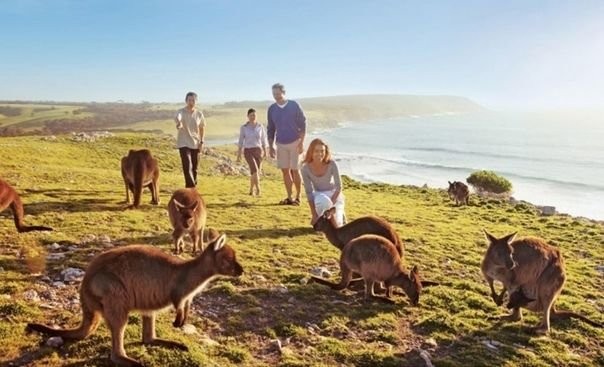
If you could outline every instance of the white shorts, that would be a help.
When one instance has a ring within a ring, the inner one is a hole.
[[[332,201],[331,198],[335,191],[334,189],[330,191],[317,191],[313,192],[313,199],[315,207],[316,213],[320,216],[327,210],[335,206],[335,218],[337,226],[342,226],[344,223],[344,215],[345,199],[343,194],[341,191],[336,200],[335,205]]]

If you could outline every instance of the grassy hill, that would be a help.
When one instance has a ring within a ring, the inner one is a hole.
[[[99,129],[120,129],[150,131],[161,131],[165,133],[174,134],[173,112],[183,106],[179,104],[158,104],[142,103],[138,104],[118,103],[92,103],[45,105],[9,103],[0,103],[0,128],[13,128],[26,133],[36,131],[52,133]],[[305,98],[298,100],[305,110],[311,129],[335,127],[342,122],[348,121],[363,122],[378,119],[416,115],[446,113],[462,113],[482,110],[480,106],[465,98],[452,96],[375,95],[354,95],[348,96]],[[257,109],[260,122],[265,122],[267,108],[273,101],[257,101],[231,102],[209,106],[200,101],[208,122],[207,134],[209,138],[229,138],[237,135],[239,126],[246,120],[246,110],[251,107]],[[3,108],[10,115],[2,115]]]
[[[553,322],[550,336],[536,337],[525,330],[538,322],[538,315],[526,312],[523,322],[501,324],[487,318],[507,312],[490,301],[488,288],[480,273],[479,265],[486,248],[482,227],[499,236],[517,230],[523,235],[541,236],[563,251],[569,278],[558,302],[559,308],[575,310],[603,323],[604,277],[599,270],[604,262],[604,224],[566,216],[539,217],[532,206],[471,197],[471,206],[456,208],[441,190],[379,184],[363,184],[345,179],[348,218],[377,213],[392,222],[406,244],[406,265],[418,264],[424,277],[442,284],[425,290],[418,307],[411,307],[399,290],[395,306],[362,302],[362,290],[337,292],[315,284],[304,284],[312,267],[326,266],[338,280],[338,252],[325,238],[309,229],[308,207],[283,207],[274,204],[284,195],[277,169],[267,165],[262,198],[247,196],[247,177],[215,175],[213,168],[219,158],[203,157],[200,189],[208,204],[208,225],[226,233],[246,272],[241,278],[219,280],[195,300],[191,321],[198,331],[190,335],[172,327],[173,311],[162,313],[157,324],[158,336],[187,343],[190,353],[141,345],[141,317],[132,313],[126,333],[127,354],[151,366],[268,366],[423,366],[418,349],[428,350],[435,366],[595,366],[604,364],[604,332],[579,321]],[[42,141],[36,137],[0,138],[0,176],[12,184],[23,195],[27,223],[54,226],[55,232],[17,234],[8,211],[0,215],[0,366],[109,366],[110,337],[104,324],[88,339],[54,348],[45,346],[46,337],[23,332],[27,322],[34,321],[70,327],[79,324],[78,283],[59,288],[51,283],[61,278],[60,272],[67,267],[84,268],[92,256],[110,246],[144,242],[168,251],[172,249],[166,205],[172,191],[183,186],[178,155],[170,139],[140,133],[119,135],[92,143],[74,142],[60,135],[56,141]],[[123,211],[124,190],[119,169],[120,156],[135,147],[149,147],[161,162],[161,206],[150,206],[150,193],[145,193],[141,210]],[[227,147],[219,152],[234,159],[234,151]],[[281,352],[274,346],[277,338],[282,342]]]

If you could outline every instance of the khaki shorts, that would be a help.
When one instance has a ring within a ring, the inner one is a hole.
[[[299,169],[299,156],[298,149],[299,139],[293,142],[288,144],[281,144],[277,143],[276,146],[277,166],[281,169]]]

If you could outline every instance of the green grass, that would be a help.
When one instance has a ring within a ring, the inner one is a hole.
[[[553,322],[549,337],[535,337],[524,330],[538,321],[540,316],[526,312],[522,323],[499,324],[486,318],[506,312],[490,301],[488,287],[481,277],[479,265],[486,248],[482,227],[499,236],[517,230],[523,235],[539,235],[560,248],[566,260],[568,280],[558,303],[561,308],[573,309],[602,322],[604,279],[595,267],[604,263],[603,224],[566,216],[540,217],[528,206],[471,197],[471,206],[455,207],[444,191],[382,184],[363,184],[345,179],[348,218],[377,213],[394,224],[406,245],[406,265],[418,264],[423,277],[441,282],[441,286],[426,289],[418,307],[411,307],[404,296],[397,292],[396,305],[362,302],[362,289],[335,292],[319,285],[302,283],[314,266],[326,266],[338,277],[338,252],[325,238],[309,229],[309,208],[275,206],[284,193],[278,170],[267,164],[260,199],[247,196],[248,177],[226,177],[209,175],[215,162],[203,156],[200,189],[208,205],[208,225],[226,233],[246,272],[241,278],[218,280],[196,300],[191,320],[201,335],[187,335],[172,327],[173,311],[162,313],[157,322],[157,335],[187,343],[189,353],[140,345],[140,317],[132,313],[126,334],[127,354],[151,366],[257,366],[268,365],[293,366],[423,366],[416,350],[430,337],[439,345],[429,350],[435,366],[595,366],[604,363],[604,332],[579,321]],[[2,345],[0,365],[109,366],[110,337],[104,325],[90,338],[55,349],[44,346],[45,336],[24,333],[25,323],[33,321],[68,326],[79,324],[79,306],[44,308],[45,302],[25,301],[22,294],[29,289],[44,291],[42,276],[54,277],[67,266],[85,267],[92,254],[103,250],[102,244],[81,242],[83,236],[105,234],[118,243],[146,243],[171,251],[170,228],[165,206],[172,192],[183,185],[178,156],[171,140],[147,134],[121,134],[92,144],[73,142],[61,135],[57,141],[41,141],[39,137],[1,138],[0,174],[22,194],[28,223],[54,226],[55,232],[16,234],[9,211],[0,214],[0,341]],[[124,190],[119,168],[120,158],[131,148],[149,147],[160,162],[160,207],[150,206],[150,194],[145,191],[141,210],[123,211]],[[47,245],[55,242],[77,248],[61,260],[47,260]],[[56,300],[77,299],[76,284],[57,291]],[[491,339],[503,344],[496,350],[489,350],[483,342]],[[276,351],[272,343],[278,337],[283,343],[282,353]],[[223,153],[234,159],[234,149],[222,148]],[[281,284],[288,288],[287,294],[274,290]],[[210,338],[219,345],[206,342]]]
[[[6,116],[0,115],[0,127],[11,125],[18,125],[23,128],[34,128],[43,125],[44,121],[56,119],[75,119],[89,117],[92,114],[86,113],[74,114],[73,112],[82,108],[81,106],[58,105],[34,104],[16,104],[0,103],[0,106],[5,106],[22,109],[20,115],[14,116]],[[36,109],[40,109],[40,111],[36,111]]]

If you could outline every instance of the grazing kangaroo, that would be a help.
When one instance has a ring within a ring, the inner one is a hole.
[[[52,228],[43,226],[26,226],[23,221],[24,213],[23,204],[18,194],[13,187],[12,187],[4,180],[0,179],[0,212],[4,211],[6,208],[10,206],[13,215],[16,228],[19,233],[34,231],[52,231]]]
[[[332,219],[336,209],[333,207],[324,212],[313,225],[314,230],[323,232],[330,243],[342,251],[345,245],[353,239],[365,234],[373,234],[381,236],[391,241],[395,246],[401,258],[404,259],[404,246],[393,226],[384,219],[376,216],[367,216],[359,218],[341,227],[336,227]],[[354,274],[351,283],[363,280],[358,278],[358,274]]]
[[[417,305],[422,288],[438,284],[433,282],[420,280],[418,269],[415,265],[410,273],[406,272],[397,249],[391,241],[381,236],[369,234],[355,238],[344,246],[340,260],[341,279],[340,283],[334,283],[318,277],[312,277],[315,282],[329,286],[335,290],[341,290],[347,288],[352,278],[353,272],[359,273],[365,281],[365,299],[374,298],[393,303],[393,301],[376,296],[374,292],[374,283],[383,281],[388,290],[388,297],[392,296],[392,286],[400,286],[410,299],[413,305]]]
[[[515,240],[516,233],[511,234],[499,239],[485,231],[489,246],[482,262],[481,269],[491,289],[491,296],[499,306],[507,289],[511,293],[510,302],[513,310],[511,314],[505,317],[506,320],[517,321],[522,319],[521,307],[536,312],[543,312],[543,317],[539,325],[534,328],[535,332],[542,334],[547,333],[550,329],[550,318],[559,319],[578,318],[596,327],[604,327],[601,323],[595,322],[583,316],[573,312],[556,310],[554,304],[562,289],[566,280],[564,260],[559,250],[547,244],[542,238],[527,237]],[[504,287],[500,295],[496,294],[493,285],[494,280],[502,282]]]
[[[112,341],[111,360],[118,365],[127,366],[142,366],[142,364],[128,357],[124,349],[124,334],[129,312],[136,310],[143,314],[143,343],[187,350],[185,344],[157,338],[155,332],[155,312],[173,304],[178,313],[173,325],[179,327],[184,324],[192,298],[217,276],[240,276],[244,271],[237,261],[235,251],[226,244],[226,236],[222,235],[209,245],[207,249],[196,258],[186,261],[168,254],[153,246],[133,245],[109,250],[95,257],[88,266],[80,288],[80,301],[83,314],[83,319],[79,327],[72,329],[54,329],[44,325],[31,323],[27,325],[28,329],[68,339],[84,339],[95,331],[103,317],[111,333]]]
[[[168,204],[168,210],[171,223],[174,230],[172,235],[173,237],[176,254],[182,253],[184,246],[184,235],[189,234],[193,243],[193,253],[197,252],[197,245],[203,251],[204,247],[203,245],[204,229],[207,217],[207,211],[202,197],[195,188],[188,188],[184,189],[180,189],[174,192]]]
[[[450,198],[455,200],[457,206],[462,204],[469,205],[469,195],[470,195],[468,186],[462,182],[456,181],[452,182],[448,181],[449,185],[448,192]]]
[[[369,216],[361,217],[341,227],[335,227],[331,219],[335,212],[335,206],[325,211],[317,220],[313,226],[314,230],[323,232],[330,243],[339,249],[342,250],[348,242],[355,238],[365,234],[373,234],[382,236],[391,241],[395,246],[401,258],[404,256],[404,249],[403,244],[393,226],[384,219],[376,216]]]
[[[121,161],[121,170],[123,179],[125,184],[126,194],[126,204],[130,203],[129,194],[131,190],[133,194],[133,204],[128,206],[128,208],[138,208],[140,204],[143,187],[147,187],[151,190],[152,198],[151,204],[159,206],[159,168],[158,161],[152,157],[151,152],[145,148],[141,150],[130,150],[127,156],[123,157]]]

